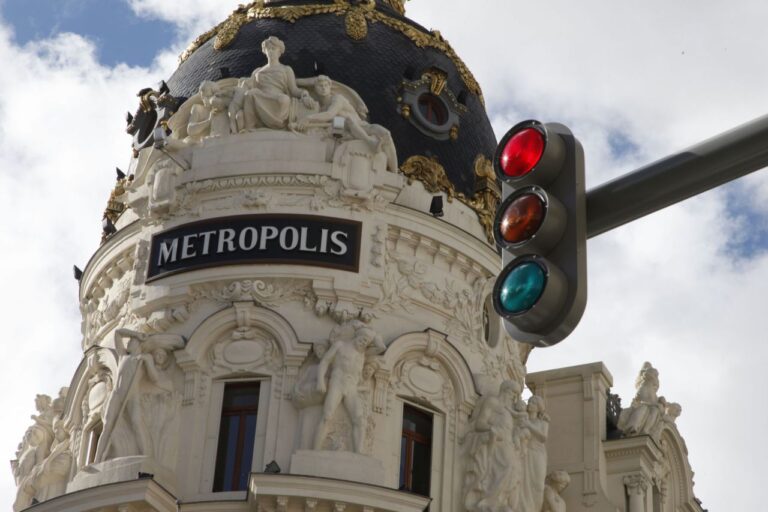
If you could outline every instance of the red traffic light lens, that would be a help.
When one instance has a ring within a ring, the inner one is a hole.
[[[538,130],[534,128],[525,128],[509,138],[504,147],[500,156],[500,166],[505,175],[514,178],[518,178],[526,175],[536,166],[544,153],[545,143],[544,135]]]
[[[510,202],[503,214],[499,226],[499,232],[504,241],[509,244],[517,244],[526,241],[536,234],[543,222],[546,212],[546,206],[543,200],[539,195],[532,193],[524,193]]]

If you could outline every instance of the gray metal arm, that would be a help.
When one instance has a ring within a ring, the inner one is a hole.
[[[768,166],[768,115],[745,124],[601,185],[587,192],[586,204],[587,216],[587,238],[593,237],[683,200]]]

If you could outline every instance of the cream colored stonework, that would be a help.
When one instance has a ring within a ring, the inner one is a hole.
[[[648,482],[642,499],[663,494],[663,509],[649,511],[695,510],[684,445],[672,421],[653,434],[607,442],[605,435],[605,397],[612,378],[601,363],[527,376],[536,398],[521,400],[526,371],[517,344],[507,336],[488,299],[501,262],[473,211],[457,201],[447,203],[442,220],[428,214],[431,196],[418,181],[410,186],[392,165],[395,148],[386,130],[366,122],[366,107],[355,92],[332,80],[305,81],[279,62],[279,40],[264,44],[270,63],[246,79],[205,83],[171,120],[168,139],[139,152],[129,167],[133,178],[121,199],[129,206],[116,223],[118,230],[94,253],[79,282],[84,356],[70,384],[56,400],[40,397],[37,414],[12,465],[19,491],[16,512],[38,502],[35,511],[164,512],[219,511],[417,512],[429,505],[432,511],[524,512],[596,510],[624,510],[625,496],[640,496],[631,475],[642,475]],[[316,215],[362,223],[358,272],[284,263],[221,265],[147,279],[152,235],[196,221],[266,213]],[[240,492],[212,493],[225,383],[246,380],[261,382],[249,488]],[[403,407],[407,404],[432,414],[433,428],[429,498],[399,491]],[[265,74],[276,73],[285,80],[285,90],[263,85]],[[273,462],[281,469],[279,474],[264,473]]]

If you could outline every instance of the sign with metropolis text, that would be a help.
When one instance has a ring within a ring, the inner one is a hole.
[[[187,224],[153,235],[151,245],[147,279],[151,280],[177,273],[215,266],[237,264],[289,264],[319,266],[355,272],[359,271],[359,262],[362,224],[356,221],[316,216],[266,214],[219,218]]]

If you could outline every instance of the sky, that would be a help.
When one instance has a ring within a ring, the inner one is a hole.
[[[170,76],[185,45],[236,8],[236,0],[0,0],[0,219],[1,281],[0,318],[5,356],[0,361],[0,404],[5,416],[0,428],[0,451],[10,460],[30,421],[36,393],[56,394],[70,379],[80,359],[80,316],[72,264],[83,267],[99,244],[101,216],[114,181],[114,167],[128,167],[130,138],[124,133],[124,113],[137,107],[136,91]],[[484,90],[490,118],[499,137],[518,121],[531,118],[566,123],[585,146],[587,189],[767,113],[768,109],[768,55],[767,6],[763,0],[694,0],[626,2],[603,0],[494,1],[412,0],[407,14],[423,25],[440,30],[473,71]],[[634,394],[634,378],[645,360],[660,369],[660,394],[684,407],[677,424],[687,443],[698,496],[709,510],[761,510],[764,477],[757,463],[768,459],[768,445],[759,442],[768,425],[763,393],[768,387],[768,338],[763,327],[768,279],[768,172],[761,171],[588,241],[589,297],[585,316],[571,337],[554,347],[533,351],[527,364],[530,372],[603,360],[614,377],[614,389],[628,405]],[[15,492],[10,470],[0,474],[0,509],[9,510]]]

